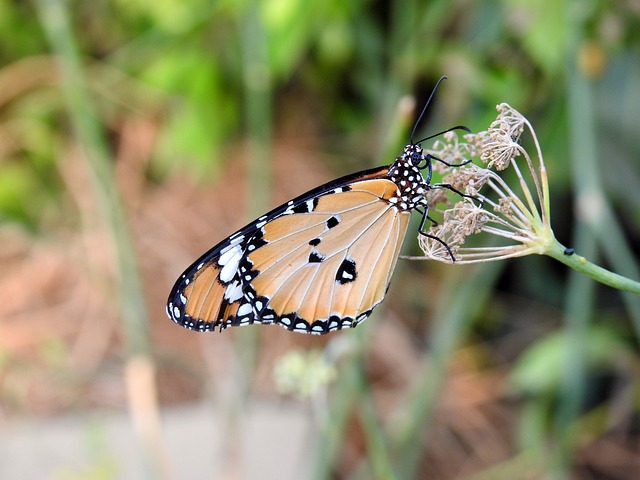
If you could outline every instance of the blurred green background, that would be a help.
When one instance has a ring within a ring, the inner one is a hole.
[[[174,280],[200,253],[269,208],[340,175],[391,162],[407,141],[412,124],[439,76],[447,74],[418,132],[427,135],[457,124],[484,131],[495,116],[495,105],[506,101],[526,116],[537,131],[551,181],[552,224],[559,240],[614,271],[638,279],[637,253],[640,239],[640,1],[544,0],[347,2],[332,0],[207,1],[203,0],[0,1],[0,329],[0,400],[5,444],[25,421],[44,435],[55,418],[80,418],[78,451],[52,456],[48,478],[129,478],[141,465],[149,478],[294,478],[630,478],[640,470],[639,371],[640,301],[573,274],[546,257],[530,257],[476,268],[401,261],[384,305],[359,329],[314,339],[269,327],[204,335],[182,330],[164,317],[164,302]],[[208,416],[196,428],[210,432],[220,447],[188,441],[187,449],[210,459],[195,472],[182,471],[182,453],[162,419],[179,409],[200,413],[203,404]],[[125,461],[106,435],[90,427],[94,412],[125,413],[138,454]],[[304,426],[302,436],[288,437],[284,422],[264,431],[266,459],[250,448],[252,415],[266,403],[273,418],[292,413]],[[281,375],[314,385],[302,399],[278,387]],[[300,349],[314,352],[296,368],[286,367],[286,359]],[[411,233],[404,245],[407,253],[418,253]],[[16,473],[8,459],[0,472]],[[290,477],[280,470],[285,463],[294,466]]]

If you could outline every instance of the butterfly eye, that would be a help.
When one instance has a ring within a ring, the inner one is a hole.
[[[410,158],[413,165],[417,166],[424,160],[423,151],[420,145],[412,145],[410,151],[408,152]]]

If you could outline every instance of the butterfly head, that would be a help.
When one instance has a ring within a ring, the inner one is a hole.
[[[404,147],[403,154],[403,158],[411,165],[421,170],[425,168],[428,162],[423,150],[420,144],[409,143]]]

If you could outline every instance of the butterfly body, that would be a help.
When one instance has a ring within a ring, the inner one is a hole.
[[[405,236],[412,211],[418,209],[426,218],[427,204],[425,194],[430,189],[431,171],[430,157],[424,155],[419,145],[409,144],[392,165],[363,171],[335,180],[310,191],[267,213],[213,247],[184,272],[173,287],[167,303],[167,313],[173,321],[189,329],[205,331],[255,323],[280,325],[292,331],[317,334],[354,327],[368,317],[384,298]],[[421,173],[427,168],[426,180]]]

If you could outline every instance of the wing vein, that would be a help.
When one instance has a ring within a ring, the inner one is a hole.
[[[397,219],[400,214],[399,212],[393,212],[392,227],[388,231],[387,236],[384,242],[380,242],[381,247],[376,257],[375,264],[378,265],[379,261],[389,244],[389,240],[394,232],[394,227],[398,224]],[[372,268],[369,275],[367,279],[367,287],[363,290],[358,307],[358,311],[362,310],[362,305],[368,289],[368,284],[369,285],[377,270],[376,268]],[[389,276],[389,272],[387,272],[385,276],[385,288]],[[398,239],[396,234],[396,244]]]

